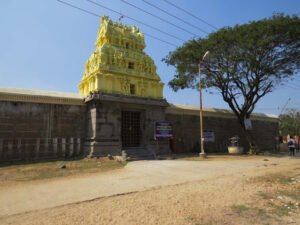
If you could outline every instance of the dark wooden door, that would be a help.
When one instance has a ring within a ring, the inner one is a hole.
[[[140,130],[140,112],[128,111],[122,111],[121,133],[122,139],[122,147],[139,147],[140,145],[140,139],[141,135]]]

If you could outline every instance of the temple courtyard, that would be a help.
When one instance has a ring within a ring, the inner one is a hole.
[[[65,162],[66,169],[56,168],[61,165],[57,163],[48,164],[48,169],[42,164],[2,166],[0,170],[0,224],[136,224],[189,224],[193,225],[216,224],[300,224],[300,157],[293,158],[286,156],[248,156],[210,156],[204,160],[197,157],[182,157],[175,159],[129,162],[124,164],[111,161],[111,165],[106,161],[89,161],[87,165],[94,165],[89,168],[76,170],[76,162]],[[52,165],[60,174],[27,176],[25,171],[21,176],[19,172],[25,169],[31,174],[34,167],[51,172]],[[14,178],[9,180],[8,173]]]

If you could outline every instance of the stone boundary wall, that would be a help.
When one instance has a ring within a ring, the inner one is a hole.
[[[28,89],[4,88],[0,88],[0,101],[15,102],[25,102],[49,104],[75,105],[84,105],[84,101],[83,97],[79,94],[73,93],[58,92],[50,91],[32,90]]]
[[[56,104],[46,103],[25,102],[3,101],[0,100],[0,162],[13,161],[31,161],[49,159],[72,157],[83,153],[83,140],[85,132],[85,105]]]
[[[189,107],[172,105],[168,106],[167,101],[157,101],[117,95],[94,94],[84,101],[78,95],[34,91],[0,90],[0,162],[15,161],[24,161],[66,158],[86,154],[95,153],[95,155],[102,155],[111,152],[121,151],[121,111],[141,111],[141,129],[142,133],[141,142],[141,147],[155,151],[159,154],[169,151],[169,143],[164,143],[158,148],[157,143],[153,141],[155,121],[169,121],[173,123],[174,137],[170,144],[171,149],[176,153],[199,152],[199,109],[195,107]],[[214,142],[205,142],[205,151],[226,153],[230,137],[237,135],[241,138],[241,146],[248,148],[247,143],[243,137],[243,132],[232,111],[220,109],[204,109],[204,130],[210,130],[214,132],[215,138]],[[259,147],[264,150],[276,149],[276,136],[278,136],[278,117],[264,114],[254,114],[252,118],[253,134]]]
[[[173,152],[177,153],[200,152],[200,147],[199,143],[200,137],[200,130],[199,111],[184,109],[186,110],[181,110],[177,109],[175,110],[167,108],[166,120],[173,123],[174,137],[170,144]],[[238,135],[240,138],[240,145],[244,147],[247,152],[249,147],[243,135],[243,131],[237,120],[233,115],[226,112],[204,112],[203,122],[204,130],[208,130],[213,132],[215,137],[215,142],[205,142],[204,146],[206,153],[228,153],[227,148],[229,144],[229,138]],[[261,116],[256,116],[256,118],[252,119],[252,124],[253,128],[252,133],[256,142],[256,143],[261,150],[275,150],[277,147],[276,137],[279,133],[279,126],[278,119],[265,116],[265,118]]]
[[[20,138],[14,139],[0,139],[0,162],[23,161],[33,161],[53,159],[62,159],[69,158],[81,155],[83,153],[82,140],[79,138],[72,138],[56,138],[48,139],[38,138],[24,139]]]

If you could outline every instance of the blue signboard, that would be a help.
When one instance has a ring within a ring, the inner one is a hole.
[[[215,142],[215,132],[212,130],[204,130],[204,142]]]
[[[165,139],[172,138],[173,136],[173,132],[172,123],[168,122],[156,122],[155,125],[155,139]]]

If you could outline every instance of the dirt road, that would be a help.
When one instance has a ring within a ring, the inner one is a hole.
[[[83,177],[79,177],[32,182],[21,185],[0,187],[0,217],[4,217],[15,214],[55,207],[72,203],[76,203],[99,198],[104,197],[148,190],[159,187],[198,181],[203,181],[216,178],[235,176],[238,172],[238,176],[242,176],[248,173],[260,173],[268,170],[273,167],[278,166],[284,167],[299,163],[300,159],[292,159],[288,157],[279,158],[273,157],[254,157],[252,158],[219,160],[189,161],[172,160],[131,162],[122,170],[100,175],[94,174]]]

